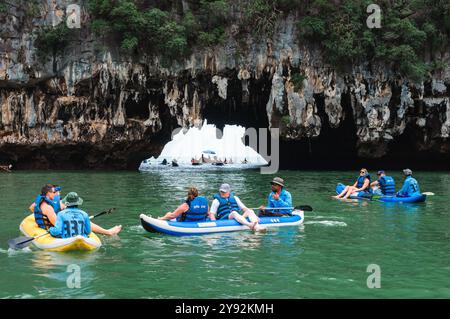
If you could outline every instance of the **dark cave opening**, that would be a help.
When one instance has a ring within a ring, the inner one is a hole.
[[[234,124],[248,128],[268,128],[268,119],[266,111],[266,106],[270,94],[271,86],[271,78],[265,73],[259,80],[251,79],[247,80],[248,88],[248,93],[243,86],[242,81],[237,78],[235,71],[232,76],[229,77],[227,89],[227,99],[225,100],[220,97],[216,88],[204,106],[202,112],[203,118],[208,120],[208,123],[215,124],[218,129],[223,129],[226,123],[230,125]]]
[[[322,121],[321,133],[318,137],[306,138],[296,141],[281,140],[280,145],[280,158],[281,168],[286,169],[333,169],[349,167],[349,163],[353,163],[357,160],[356,153],[356,128],[350,101],[351,97],[349,93],[343,93],[341,100],[341,105],[343,109],[344,117],[340,125],[336,128],[331,127],[328,120],[328,116],[325,111],[325,102],[323,94],[315,94],[314,97],[316,103],[318,114]]]
[[[144,94],[145,95],[139,95],[140,99],[136,100],[131,96],[130,95],[124,104],[126,116],[129,119],[133,119],[146,120],[149,116],[149,110],[148,106],[149,102],[150,99],[148,95]]]

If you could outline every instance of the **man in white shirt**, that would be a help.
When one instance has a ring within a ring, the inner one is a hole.
[[[251,229],[255,231],[264,231],[267,229],[259,225],[259,219],[255,212],[244,205],[240,199],[231,192],[231,188],[229,184],[222,184],[219,189],[219,193],[214,195],[214,199],[211,205],[210,212],[211,215],[216,215],[216,219],[220,220],[229,219],[234,219],[241,224],[248,226]],[[240,209],[244,212],[243,215],[239,214]],[[250,222],[245,218],[249,217]]]

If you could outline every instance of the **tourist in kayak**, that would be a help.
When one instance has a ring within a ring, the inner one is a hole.
[[[57,185],[54,185],[48,184],[49,186],[53,186],[55,191],[53,199],[53,203],[52,206],[55,213],[56,214],[57,214],[66,207],[64,205],[61,201],[61,192],[60,194],[61,189],[62,188]],[[34,212],[34,210],[37,200],[30,205],[29,209],[33,214]]]
[[[87,213],[77,207],[82,205],[83,201],[75,192],[71,192],[62,200],[66,208],[60,212],[57,216],[55,226],[49,228],[50,234],[54,237],[65,238],[69,238],[74,237],[80,235],[86,237],[88,237],[91,232],[91,225],[89,217]]]
[[[209,215],[208,210],[208,200],[204,197],[198,196],[198,189],[194,187],[189,188],[186,201],[178,207],[172,212],[167,212],[164,216],[157,218],[163,220],[170,220],[175,218],[179,221],[192,222],[196,222],[203,221],[207,219]],[[212,216],[213,221],[215,216]]]
[[[214,199],[211,205],[210,212],[211,215],[215,215],[218,220],[234,219],[241,224],[248,226],[251,229],[255,231],[264,231],[267,229],[259,225],[259,219],[255,212],[244,205],[240,199],[231,192],[231,188],[229,184],[222,184],[219,189],[219,193],[214,195]],[[243,211],[243,215],[239,214],[240,209]],[[245,218],[249,217],[250,222]]]
[[[279,177],[275,177],[271,182],[271,187],[272,191],[268,197],[268,202],[267,206],[260,206],[259,216],[282,216],[291,215],[293,209],[273,210],[266,210],[266,208],[285,208],[292,207],[292,196],[285,188],[283,179]]]
[[[53,184],[45,184],[41,190],[41,194],[37,197],[35,201],[30,207],[30,209],[33,207],[32,211],[34,214],[36,222],[40,228],[47,229],[55,225],[57,217],[57,206],[54,201],[55,196],[57,193]],[[105,229],[91,222],[91,227],[93,232],[106,235],[112,236],[116,235],[121,231],[122,227],[121,225],[116,226],[109,229]],[[64,205],[60,208],[65,208],[64,203],[61,203]]]
[[[398,197],[408,197],[417,195],[421,195],[421,193],[419,185],[416,179],[412,177],[412,171],[409,169],[404,169],[403,172],[405,176],[405,180],[403,185],[399,192],[397,194]]]
[[[332,197],[337,199],[341,198],[346,199],[353,194],[358,193],[358,196],[371,195],[372,191],[370,187],[370,176],[366,168],[361,168],[359,176],[356,181],[353,185],[347,185],[344,189],[339,195],[333,196]]]
[[[371,183],[371,187],[376,188],[373,192],[374,195],[385,196],[395,196],[395,183],[394,179],[390,176],[386,176],[385,171],[381,170],[377,172],[378,180],[375,181]]]

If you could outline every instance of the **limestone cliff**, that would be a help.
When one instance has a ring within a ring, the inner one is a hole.
[[[122,55],[112,45],[96,39],[86,28],[80,28],[77,37],[55,61],[40,61],[36,55],[33,33],[38,27],[65,21],[65,8],[72,1],[60,0],[41,0],[37,16],[29,16],[22,7],[9,4],[8,13],[0,16],[0,162],[11,162],[20,168],[136,168],[140,160],[158,153],[174,128],[201,124],[203,118],[220,125],[227,122],[256,127],[279,127],[285,147],[303,149],[301,145],[307,142],[309,158],[313,160],[316,149],[320,156],[327,156],[328,151],[347,153],[362,158],[386,158],[400,148],[406,157],[419,153],[441,162],[450,162],[450,67],[432,74],[429,81],[417,83],[397,75],[386,65],[354,65],[345,73],[337,71],[336,66],[325,64],[321,50],[309,43],[299,43],[293,15],[278,20],[272,38],[244,37],[236,32],[237,25],[228,26],[226,44],[213,49],[194,48],[191,57],[164,67],[157,57],[144,56],[133,59]],[[88,12],[82,8],[82,24],[90,19]],[[300,84],[291,80],[295,73],[303,76]],[[439,59],[449,63],[450,54],[446,51]]]

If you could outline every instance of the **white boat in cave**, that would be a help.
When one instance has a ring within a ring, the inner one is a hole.
[[[165,145],[160,155],[156,158],[152,157],[141,162],[138,170],[145,171],[157,169],[163,169],[171,167],[211,169],[223,168],[224,169],[230,168],[243,169],[258,168],[262,166],[269,165],[267,161],[251,147],[244,144],[243,139],[245,132],[245,128],[238,125],[225,125],[222,138],[217,138],[216,126],[212,124],[207,124],[206,119],[200,128],[194,127],[190,128],[185,132],[182,130],[173,136],[173,139]]]

